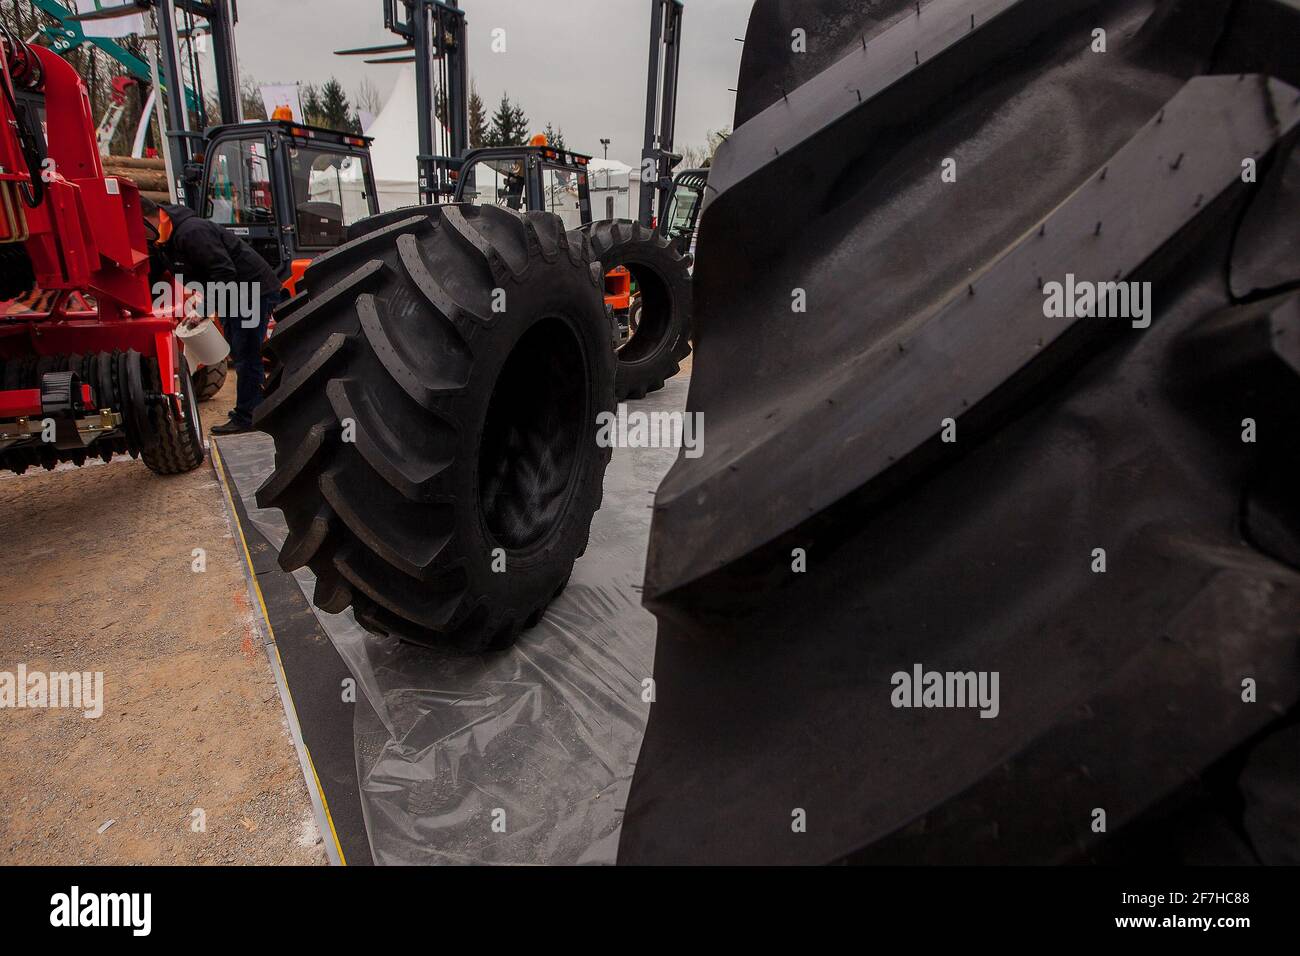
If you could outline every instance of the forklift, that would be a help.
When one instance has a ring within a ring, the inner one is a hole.
[[[290,296],[298,292],[298,283],[312,259],[345,242],[349,225],[379,212],[367,137],[281,118],[248,122],[243,117],[234,35],[236,17],[232,0],[143,0],[156,11],[160,55],[158,66],[165,94],[160,115],[167,118],[164,150],[173,197],[247,242],[269,263]],[[184,14],[192,32],[196,17],[205,20],[211,36],[221,122],[202,131],[190,130],[178,49],[178,11]],[[86,14],[78,19],[103,18],[137,12],[137,5]],[[215,391],[199,380],[200,395]]]
[[[616,397],[639,398],[662,387],[689,353],[690,311],[689,265],[681,243],[670,240],[655,224],[664,220],[675,186],[670,171],[682,157],[672,153],[683,0],[652,0],[642,189],[637,220],[593,221],[587,172],[590,156],[552,148],[540,134],[529,145],[469,149],[466,16],[455,0],[383,0],[385,27],[399,38],[399,43],[335,51],[340,55],[367,56],[370,64],[415,63],[416,72],[418,152],[416,160],[420,204],[449,202],[499,205],[519,213],[545,211],[559,216],[567,230],[581,232],[605,272],[605,299],[617,352]],[[442,122],[437,122],[435,103],[442,108]]]
[[[567,231],[584,229],[593,223],[587,169],[591,157],[546,145],[544,136],[538,135],[528,146],[480,148],[467,153],[460,169],[451,173],[455,186],[453,202],[499,205],[517,212],[544,211],[560,216]],[[616,264],[604,276],[606,307],[613,325],[616,348],[621,350],[635,332],[641,310],[638,285],[627,267]]]
[[[366,64],[416,64],[418,154],[416,160],[420,204],[459,200],[458,171],[464,166],[496,156],[503,167],[520,158],[522,151],[544,148],[537,136],[529,146],[490,147],[469,151],[467,32],[466,16],[456,0],[382,0],[385,28],[399,37],[396,43],[338,50],[335,55],[367,57]],[[637,221],[650,228],[663,217],[676,188],[670,171],[682,158],[673,152],[682,19],[685,0],[651,0],[646,117],[642,157],[643,181],[652,188],[641,192]],[[436,118],[435,102],[444,113],[441,123]]]
[[[578,229],[592,222],[590,195],[587,169],[591,156],[547,146],[543,137],[539,135],[527,146],[480,148],[467,154],[460,169],[453,173],[455,185],[453,202],[494,203],[516,211],[545,211],[560,216],[567,230]]]
[[[156,11],[160,54],[159,65],[166,95],[166,157],[172,174],[171,191],[176,199],[245,240],[266,259],[291,295],[311,259],[344,242],[349,224],[379,212],[369,153],[369,139],[346,131],[332,130],[286,119],[244,121],[234,40],[235,12],[231,0],[145,0]],[[188,17],[191,30],[196,17],[204,19],[211,36],[221,122],[201,132],[189,129],[189,112],[183,98],[178,43],[178,11]],[[137,12],[137,5],[87,15],[96,18]]]
[[[379,212],[369,153],[370,138],[286,119],[244,121],[234,38],[236,16],[232,0],[141,0],[83,14],[63,13],[62,22],[82,39],[79,22],[134,15],[144,6],[154,9],[158,25],[158,80],[163,93],[164,152],[172,198],[244,239],[267,260],[291,294],[311,258],[344,242],[349,224]],[[196,32],[196,18],[205,21],[212,43],[220,122],[202,131],[190,129],[190,110],[205,118],[199,98],[183,84],[179,39],[182,32]],[[151,76],[144,64],[105,46],[136,75]]]
[[[193,156],[180,156],[186,201],[196,212],[246,239],[269,263],[292,295],[312,259],[347,240],[349,226],[379,212],[367,137],[281,119],[245,123],[238,115],[238,96],[222,96],[223,123],[205,131]],[[466,16],[454,0],[383,0],[385,26],[401,40],[396,44],[336,51],[340,55],[384,55],[367,63],[416,62],[419,149],[416,159],[420,202],[491,202],[519,211],[546,211],[559,215],[567,229],[591,229],[592,221],[586,155],[552,149],[540,135],[529,145],[468,150],[468,82]],[[642,168],[655,170],[656,176],[642,192],[639,221],[650,229],[662,222],[679,186],[667,176],[679,157],[672,153],[682,0],[654,0],[651,24],[646,136]],[[606,298],[620,355],[642,324],[641,284],[634,273],[657,267],[654,261],[630,269],[619,263],[610,264],[606,278]],[[665,334],[677,334],[682,341],[666,343],[651,368],[624,370],[634,381],[618,389],[628,396],[651,390],[677,370],[663,367],[687,340],[673,329],[688,327],[689,295],[671,297],[682,317],[656,323]],[[154,0],[160,11],[174,1],[212,20],[214,33],[221,31],[229,0],[200,4],[184,0]],[[690,237],[680,231],[668,240],[681,256],[689,256]],[[197,138],[195,134],[173,129],[168,140],[177,149]],[[445,123],[434,119],[435,85],[445,98]],[[217,68],[219,90],[238,72],[230,65]],[[665,260],[657,268],[672,273],[676,264]],[[220,46],[233,61],[233,42]],[[697,206],[687,214],[692,232]],[[644,250],[643,259],[664,259]],[[666,309],[670,296],[656,297]]]

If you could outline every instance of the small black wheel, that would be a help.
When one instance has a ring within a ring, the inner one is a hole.
[[[159,396],[155,401],[145,397],[144,417],[147,423],[141,446],[141,457],[148,468],[156,474],[165,475],[184,473],[198,467],[204,460],[203,433],[193,383],[189,374],[177,374],[180,390],[179,410],[172,399]],[[138,364],[150,392],[157,396],[161,389],[156,360],[148,359]],[[185,369],[180,351],[173,346],[175,368]]]
[[[192,376],[197,402],[203,402],[208,401],[221,391],[227,378],[229,361],[223,360],[213,366],[202,366],[193,372]]]

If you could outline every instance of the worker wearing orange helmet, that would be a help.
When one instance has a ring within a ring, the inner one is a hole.
[[[140,198],[143,219],[157,238],[152,240],[151,260],[159,253],[168,271],[205,286],[211,283],[242,283],[256,293],[254,315],[218,315],[231,348],[231,357],[237,375],[236,402],[227,421],[210,429],[216,435],[234,434],[252,430],[252,413],[262,399],[263,369],[260,349],[268,328],[270,313],[282,298],[281,284],[269,265],[253,247],[230,231],[197,215],[188,206],[157,204],[145,197]]]

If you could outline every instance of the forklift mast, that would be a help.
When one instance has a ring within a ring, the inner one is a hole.
[[[166,101],[169,127],[166,132],[167,148],[173,177],[177,178],[176,191],[191,207],[199,201],[192,179],[184,177],[184,171],[196,152],[193,141],[203,142],[203,131],[190,131],[188,116],[181,93],[182,88],[178,33],[177,10],[207,19],[212,38],[213,56],[222,124],[236,124],[243,121],[239,84],[239,75],[234,42],[234,0],[151,0],[157,14],[161,70],[166,89]]]
[[[218,102],[222,124],[236,124],[244,121],[240,86],[240,76],[234,40],[234,28],[237,17],[234,0],[210,0],[211,13],[207,15],[213,46],[213,60],[218,90]]]
[[[400,38],[399,43],[339,50],[336,54],[371,56],[367,64],[416,63],[418,147],[417,180],[420,204],[449,201],[457,195],[457,177],[469,150],[467,23],[465,13],[455,0],[383,0],[385,27]],[[684,0],[652,0],[646,109],[638,220],[648,227],[665,215],[674,192],[672,169],[682,158],[673,152]]]
[[[656,219],[663,220],[673,193],[672,169],[682,158],[673,153],[682,21],[685,0],[652,0],[644,141],[640,174],[642,187],[639,192],[639,222],[651,228]]]
[[[468,89],[468,51],[465,14],[454,0],[383,0],[385,27],[400,38],[400,43],[335,51],[339,55],[367,55],[402,54],[365,60],[369,64],[416,63],[418,153],[417,158],[417,181],[421,205],[451,200],[456,190],[455,173],[459,169],[469,146]],[[444,112],[441,122],[436,113]]]
[[[167,122],[163,126],[168,168],[176,195],[192,206],[198,202],[193,183],[183,173],[196,151],[191,141],[203,141],[203,132],[190,129],[187,95],[191,95],[183,83],[179,39],[178,10],[189,18],[199,17],[206,20],[211,38],[221,124],[237,124],[243,120],[238,67],[234,44],[235,0],[136,0],[132,3],[81,14],[65,14],[63,19],[70,23],[132,16],[149,7],[154,9],[157,22],[159,57],[157,66],[165,99]],[[133,72],[141,65],[123,61]],[[152,70],[147,77],[153,83]]]

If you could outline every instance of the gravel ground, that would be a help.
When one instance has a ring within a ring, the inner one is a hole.
[[[139,462],[124,458],[85,467],[0,475],[0,506],[9,565],[0,594],[0,672],[102,671],[105,708],[97,720],[68,709],[0,709],[0,863],[45,864],[324,864],[326,857],[268,661],[257,636],[238,549],[209,460],[190,474],[159,479]],[[205,426],[224,421],[235,394],[233,373],[221,394],[201,407]],[[205,551],[206,570],[197,574],[192,567],[196,547]]]

